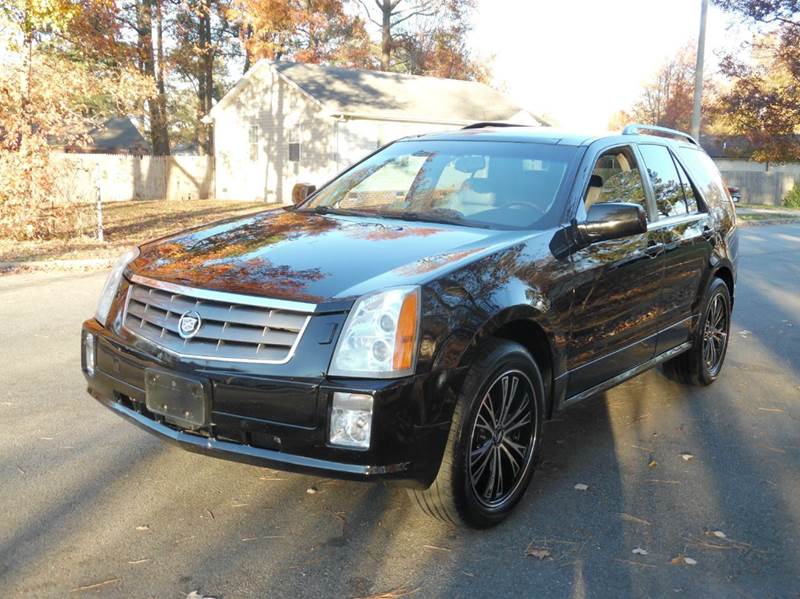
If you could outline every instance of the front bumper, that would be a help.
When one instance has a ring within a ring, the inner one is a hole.
[[[434,377],[420,376],[393,381],[308,379],[266,377],[240,370],[226,371],[147,354],[93,320],[84,322],[82,344],[88,332],[95,337],[95,370],[91,375],[84,369],[90,395],[117,414],[155,435],[195,453],[279,469],[354,480],[391,480],[415,487],[428,487],[438,470],[449,428],[449,418],[437,416],[426,398],[446,398],[448,392],[432,387]],[[146,410],[144,393],[144,369],[154,367],[208,378],[212,392],[211,426],[195,431],[183,429]],[[334,391],[368,393],[373,396],[374,408],[371,444],[369,450],[352,450],[332,446],[327,442],[330,397]],[[295,418],[290,404],[313,405],[313,416],[303,409],[301,418]]]

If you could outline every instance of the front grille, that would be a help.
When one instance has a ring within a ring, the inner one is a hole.
[[[123,322],[126,329],[168,351],[182,356],[214,360],[271,363],[285,363],[291,358],[309,319],[313,306],[302,304],[306,311],[269,306],[270,299],[199,290],[138,277],[134,278],[129,288]],[[181,316],[188,312],[196,312],[203,321],[194,337],[185,340],[178,332]],[[275,305],[292,303],[275,301]]]

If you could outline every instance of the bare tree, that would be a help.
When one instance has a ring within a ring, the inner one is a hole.
[[[397,45],[398,31],[404,23],[416,17],[433,17],[444,8],[442,0],[373,0],[378,12],[371,8],[367,0],[358,0],[362,6],[369,20],[379,27],[381,31],[381,45],[380,66],[381,70],[387,71],[391,69],[392,63],[392,54]]]

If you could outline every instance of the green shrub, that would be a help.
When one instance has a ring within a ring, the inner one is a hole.
[[[800,209],[800,181],[797,181],[792,189],[788,192],[784,198],[783,203],[785,207],[794,208]]]

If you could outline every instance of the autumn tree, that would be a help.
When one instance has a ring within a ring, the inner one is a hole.
[[[48,236],[65,223],[65,212],[57,210],[55,204],[56,181],[63,175],[52,161],[51,148],[52,143],[67,144],[84,139],[88,131],[97,125],[105,111],[126,112],[137,109],[153,92],[148,81],[133,68],[115,63],[87,60],[79,46],[94,39],[88,34],[83,42],[66,36],[72,23],[86,11],[104,9],[102,3],[64,1],[40,2],[14,0],[0,8],[0,27],[8,34],[6,47],[2,49],[2,68],[0,72],[0,228],[4,235],[27,238]]]
[[[633,121],[683,130],[690,129],[693,100],[695,57],[695,46],[687,45],[672,58],[663,63],[656,72],[652,80],[644,86],[638,100],[627,112]]]
[[[358,0],[363,12],[367,18],[380,32],[380,51],[379,64],[381,70],[461,79],[484,80],[489,77],[485,67],[475,60],[466,44],[466,37],[471,28],[470,19],[475,8],[475,0]]]
[[[230,3],[226,0],[182,0],[175,15],[175,46],[168,57],[177,76],[191,85],[197,97],[196,108],[196,127],[198,134],[199,146],[203,154],[213,154],[213,134],[212,125],[203,123],[202,119],[212,108],[215,100],[219,99],[226,90],[220,85],[224,79],[227,61],[237,56],[238,50],[232,46],[237,30],[229,19]]]
[[[720,7],[737,14],[744,20],[760,24],[767,29],[767,33],[754,39],[749,45],[749,55],[742,56],[731,53],[722,58],[720,69],[730,79],[730,86],[719,97],[719,112],[725,116],[734,132],[747,137],[757,149],[753,157],[758,160],[767,161],[800,160],[800,101],[800,3],[796,0],[714,0]]]
[[[246,52],[245,69],[255,60],[262,58],[274,60],[286,59],[300,62],[329,64],[348,67],[364,67],[368,65],[371,50],[363,19],[347,13],[342,0],[233,0],[233,12],[239,24],[240,36]]]

